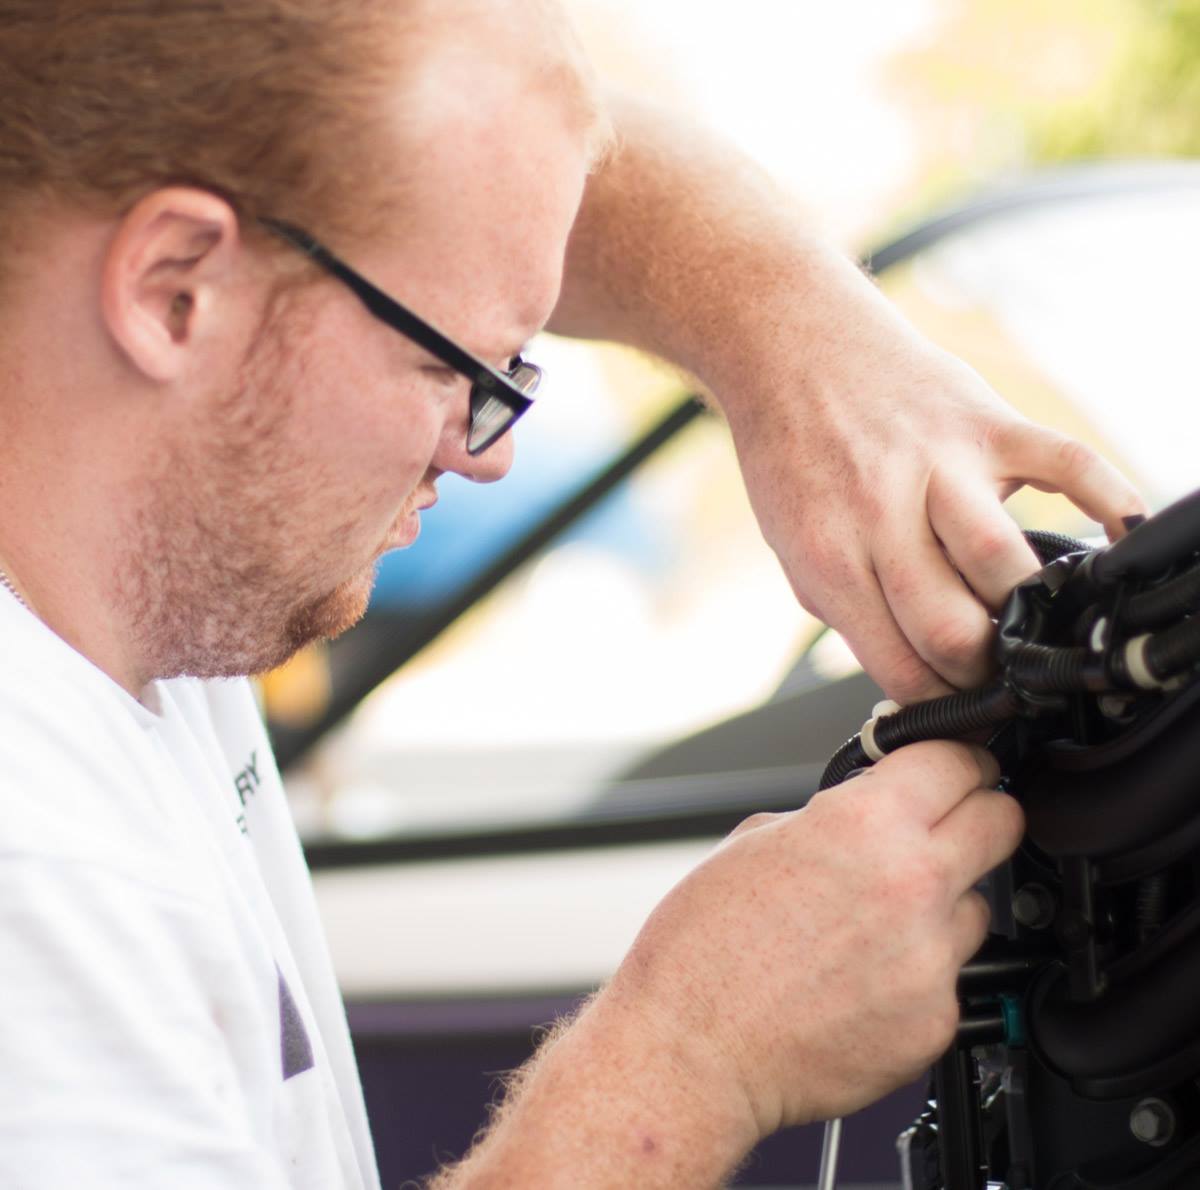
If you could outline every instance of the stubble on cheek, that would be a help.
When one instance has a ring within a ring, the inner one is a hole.
[[[365,614],[376,567],[364,544],[354,557],[359,509],[334,508],[322,498],[323,480],[306,456],[296,406],[312,388],[306,355],[311,327],[302,319],[276,315],[265,323],[241,366],[234,391],[214,404],[214,415],[178,439],[168,466],[162,467],[126,536],[129,546],[112,580],[122,614],[150,677],[222,677],[264,672],[280,665],[308,643],[345,632]]]

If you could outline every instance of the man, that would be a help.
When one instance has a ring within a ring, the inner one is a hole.
[[[1064,491],[1113,533],[1142,506],[1124,480],[1079,445],[1023,422],[964,368],[918,339],[850,266],[809,236],[782,195],[731,154],[632,104],[615,109],[622,143],[597,165],[606,122],[579,54],[552,5],[531,0],[191,0],[0,0],[0,307],[0,571],[0,945],[0,1182],[7,1186],[358,1187],[378,1184],[345,1023],[276,771],[242,675],[277,664],[306,641],[343,630],[362,613],[378,554],[411,543],[443,473],[498,480],[512,459],[506,428],[534,374],[514,359],[539,327],[626,339],[692,369],[726,410],[760,520],[804,600],[847,635],[888,692],[907,699],[979,678],[990,608],[1034,563],[998,502],[1023,481]],[[970,886],[1014,847],[1022,825],[987,756],[963,745],[917,745],[797,814],[751,818],[660,905],[610,984],[524,1074],[487,1139],[441,1183],[456,1186],[701,1186],[718,1184],[757,1139],[782,1125],[851,1111],[910,1077],[946,1046],[955,1026],[954,974],[983,938],[987,911]]]

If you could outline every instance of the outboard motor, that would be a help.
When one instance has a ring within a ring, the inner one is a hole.
[[[1114,545],[1095,550],[1056,535],[1029,534],[1045,566],[1012,592],[997,624],[998,677],[985,687],[878,715],[833,758],[821,783],[824,789],[902,745],[923,739],[989,736],[1008,790],[1022,802],[1027,822],[1026,836],[1014,857],[989,877],[984,889],[992,908],[991,937],[960,977],[961,1021],[956,1044],[934,1067],[928,1109],[899,1140],[905,1190],[1173,1190],[1200,1185],[1200,614],[1200,496],[1198,491],[1144,522]]]

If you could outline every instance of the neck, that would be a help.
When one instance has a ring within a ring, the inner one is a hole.
[[[114,631],[106,608],[97,604],[85,610],[85,606],[56,596],[55,589],[48,585],[13,573],[5,559],[0,556],[0,584],[28,610],[78,653],[82,655],[136,699],[148,680],[131,662],[126,652],[120,645],[120,635]],[[78,589],[77,574],[73,580],[69,575],[60,590]],[[89,587],[88,594],[97,594]]]
[[[146,681],[127,646],[134,636],[119,621],[113,581],[116,535],[120,511],[93,474],[79,475],[52,454],[40,454],[36,448],[46,446],[21,435],[9,458],[53,458],[53,474],[22,474],[15,465],[0,474],[0,504],[4,509],[0,524],[0,583],[61,638],[136,698]]]

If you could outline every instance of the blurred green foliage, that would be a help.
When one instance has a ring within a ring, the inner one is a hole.
[[[1036,114],[1028,130],[1028,152],[1033,159],[1041,162],[1103,157],[1154,157],[1200,155],[1200,0],[1127,0],[1133,17],[1122,51],[1092,92]]]
[[[1037,162],[1105,153],[1099,139],[1108,131],[1107,111],[1121,106],[1120,93],[1128,63],[1151,36],[1159,6],[1141,0],[938,0],[938,23],[933,35],[894,55],[888,67],[887,87],[902,105],[914,134],[915,164],[904,192],[893,196],[875,234],[882,239],[937,206],[1005,176],[1021,175]]]

